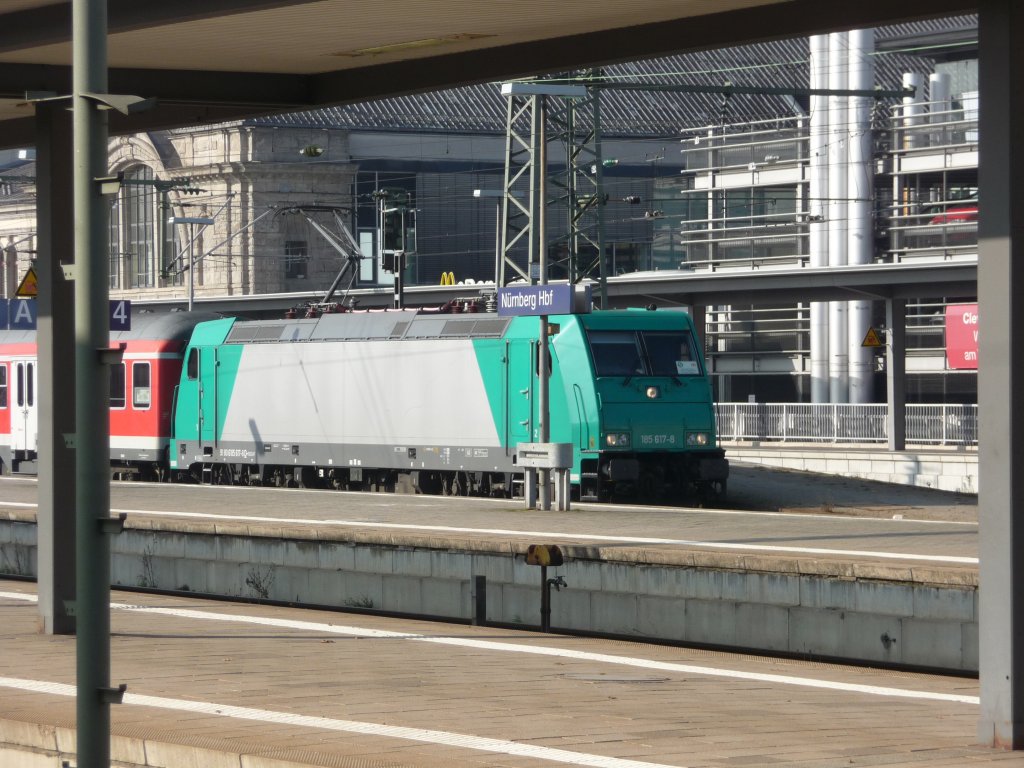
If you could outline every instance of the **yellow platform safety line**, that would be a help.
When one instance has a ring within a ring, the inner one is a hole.
[[[34,266],[30,266],[18,286],[16,292],[16,296],[20,298],[36,298],[38,294],[38,281]]]
[[[455,277],[453,272],[449,271],[450,272],[442,272],[440,284],[442,286],[455,286]]]

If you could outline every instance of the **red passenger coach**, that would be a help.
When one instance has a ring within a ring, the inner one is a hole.
[[[132,317],[132,331],[111,332],[111,346],[124,346],[121,362],[110,365],[110,454],[114,471],[147,479],[159,479],[166,470],[174,394],[180,374],[184,350],[195,323],[217,317],[209,313],[185,313],[151,314],[140,313]],[[37,441],[37,353],[35,331],[0,331],[0,457],[4,472],[35,472]]]
[[[23,464],[25,470],[34,472],[37,447],[37,413],[36,409],[37,373],[35,332],[24,330],[0,330],[0,459],[6,472]]]
[[[124,345],[122,361],[110,367],[110,434],[111,460],[115,468],[127,473],[138,473],[142,479],[158,479],[167,466],[167,452],[170,438],[174,391],[180,376],[184,349],[196,323],[216,317],[207,313],[172,313],[160,315],[140,314],[132,318],[132,331],[111,333],[111,346]]]

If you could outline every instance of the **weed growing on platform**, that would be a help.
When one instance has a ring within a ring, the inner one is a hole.
[[[348,607],[372,609],[374,606],[374,601],[369,596],[364,596],[359,598],[346,598],[344,601],[344,605]]]
[[[27,552],[24,547],[13,546],[13,556],[8,549],[0,549],[0,573],[17,576],[32,576],[29,566],[29,557]]]
[[[251,569],[245,579],[245,583],[252,591],[256,596],[262,599],[269,599],[271,589],[273,585],[275,577],[275,568],[271,565],[264,571],[256,567]]]
[[[156,588],[157,586],[153,561],[153,556],[155,552],[155,538],[144,547],[141,560],[142,564],[142,573],[139,578],[138,586],[142,588]]]

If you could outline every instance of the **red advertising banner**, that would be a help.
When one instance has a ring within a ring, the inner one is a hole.
[[[947,305],[945,318],[946,328],[946,359],[948,369],[978,369],[978,342],[979,324],[977,304]]]

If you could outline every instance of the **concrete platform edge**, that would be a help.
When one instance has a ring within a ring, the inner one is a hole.
[[[568,587],[552,594],[552,625],[555,629],[613,634],[650,640],[711,645],[885,664],[903,664],[960,672],[976,672],[978,663],[977,570],[969,567],[914,566],[809,557],[782,557],[679,548],[568,545],[566,565],[548,572],[565,577]],[[526,541],[317,528],[218,524],[139,519],[113,540],[113,586],[167,589],[227,597],[267,599],[296,604],[364,609],[465,620],[473,618],[473,577],[487,578],[487,622],[539,625],[540,569],[525,564]],[[35,524],[32,513],[17,512],[0,519],[0,568],[24,577],[35,574]]]
[[[208,746],[167,742],[111,733],[111,764],[123,768],[169,768],[173,766],[221,766],[233,768],[310,768],[311,763],[294,761],[261,754],[248,754]],[[41,722],[32,722],[0,718],[0,763],[6,768],[59,768],[66,763],[76,766],[76,732],[73,725]]]

